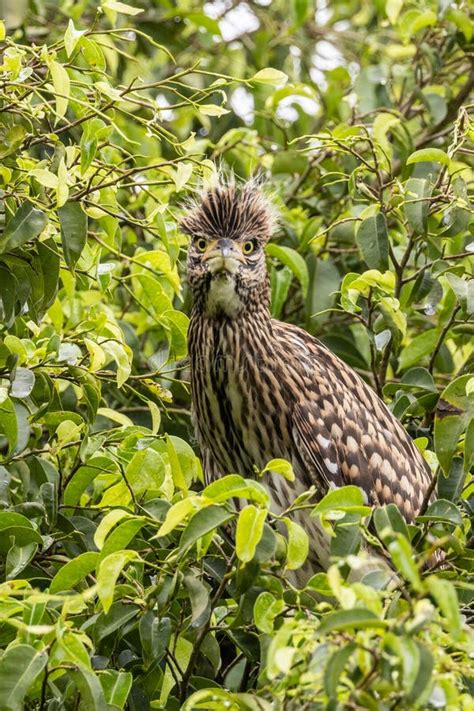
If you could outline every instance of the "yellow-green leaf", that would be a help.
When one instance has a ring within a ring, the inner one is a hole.
[[[252,81],[253,81],[274,86],[281,86],[285,85],[288,80],[288,76],[283,72],[279,70],[275,69],[271,67],[267,67],[259,71],[252,77]]]
[[[101,550],[108,534],[117,523],[125,517],[130,515],[128,512],[122,509],[113,509],[105,515],[97,527],[94,534],[94,542],[97,548]]]
[[[306,560],[309,550],[309,540],[306,531],[297,523],[288,518],[284,518],[284,522],[287,528],[288,534],[287,559],[287,568],[290,570],[294,570],[300,568]]]
[[[113,603],[114,592],[117,580],[126,565],[131,561],[139,558],[138,552],[131,550],[124,550],[111,553],[101,561],[97,575],[97,593],[104,610],[106,614]]]
[[[266,519],[267,513],[267,509],[259,509],[251,504],[245,507],[240,513],[237,524],[236,533],[236,553],[239,559],[245,563],[251,561],[254,556],[256,548],[262,536],[264,524]]]
[[[216,116],[218,117],[223,115],[229,113],[229,110],[225,109],[221,106],[216,105],[212,104],[200,104],[198,108],[201,114],[208,116]]]
[[[103,367],[106,361],[106,356],[103,350],[100,345],[88,338],[84,338],[84,344],[86,345],[90,358],[90,364],[89,369],[91,372],[95,372]]]
[[[103,8],[127,15],[134,16],[144,12],[144,8],[136,8],[124,3],[120,2],[116,0],[103,0],[102,5]]]
[[[64,42],[66,53],[68,58],[72,55],[79,39],[85,34],[86,30],[81,30],[83,31],[76,30],[72,19],[69,19],[68,26],[64,36]]]
[[[67,201],[69,196],[69,190],[67,182],[68,174],[64,158],[61,158],[58,168],[57,185],[56,193],[57,207],[59,208],[63,206]]]
[[[68,73],[64,66],[55,61],[51,61],[50,65],[50,69],[55,95],[57,117],[64,117],[68,107],[70,92],[70,81]]]
[[[167,512],[164,523],[161,526],[157,533],[157,537],[162,537],[167,535],[177,527],[191,512],[195,511],[202,499],[200,496],[191,496],[174,504]]]
[[[102,407],[97,409],[97,414],[101,416],[111,420],[122,426],[127,427],[133,426],[132,420],[124,414],[116,411],[110,408]]]

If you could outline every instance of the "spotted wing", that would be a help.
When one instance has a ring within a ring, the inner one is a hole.
[[[291,326],[286,332],[286,348],[290,347],[289,359],[299,364],[293,368],[297,373],[293,375],[305,384],[298,388],[301,395],[293,410],[293,435],[296,447],[301,452],[304,465],[313,464],[314,483],[326,489],[328,485],[356,484],[365,491],[370,504],[395,503],[407,519],[411,520],[418,512],[430,483],[431,474],[427,464],[403,427],[369,386],[348,366],[316,340],[300,329]]]

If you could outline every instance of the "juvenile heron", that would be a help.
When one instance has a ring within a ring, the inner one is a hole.
[[[409,522],[420,509],[431,480],[429,467],[403,427],[372,389],[352,369],[312,336],[296,326],[273,319],[269,310],[269,284],[264,249],[274,227],[274,214],[271,204],[252,183],[245,185],[225,185],[209,189],[188,213],[180,225],[191,238],[188,256],[188,278],[193,298],[189,338],[194,424],[208,479],[231,473],[252,477],[257,466],[261,470],[272,458],[285,458],[292,463],[296,476],[294,483],[275,475],[268,484],[274,506],[281,511],[300,493],[314,484],[321,496],[330,488],[353,484],[362,488],[370,505],[394,503]],[[307,517],[303,522],[314,541],[314,553],[324,563],[328,553],[315,522]]]

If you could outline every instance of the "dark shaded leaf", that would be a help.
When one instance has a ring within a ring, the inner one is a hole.
[[[384,271],[388,269],[389,246],[387,228],[385,217],[382,213],[378,213],[369,217],[362,221],[356,234],[356,240],[365,262],[370,269],[377,269]]]
[[[87,216],[82,209],[80,203],[70,201],[58,209],[58,214],[61,231],[61,237],[66,263],[73,269],[81,254],[86,242],[88,225],[88,221]]]
[[[47,663],[48,657],[46,651],[40,651],[27,644],[20,644],[6,650],[1,658],[0,669],[0,707],[13,711],[22,711],[24,699],[29,689],[42,672]]]
[[[19,247],[25,243],[38,237],[45,227],[48,221],[46,214],[42,211],[36,208],[30,203],[26,202],[21,205],[15,214],[7,224],[0,242],[0,253],[4,253],[10,251]]]

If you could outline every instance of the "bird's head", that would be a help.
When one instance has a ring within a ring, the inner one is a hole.
[[[223,315],[234,318],[245,310],[254,310],[268,305],[268,284],[264,248],[271,235],[275,219],[271,203],[253,182],[241,186],[233,184],[211,188],[204,193],[199,201],[195,203],[181,222],[181,229],[191,237],[187,260],[188,278],[195,302],[208,316]]]

